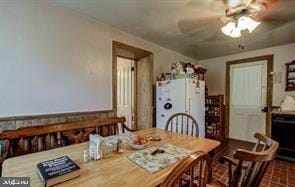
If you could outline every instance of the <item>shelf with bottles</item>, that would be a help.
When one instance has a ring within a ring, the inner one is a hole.
[[[220,116],[220,110],[219,106],[205,106],[205,110],[207,115],[210,116]]]
[[[205,118],[206,136],[207,138],[216,139],[220,141],[224,140],[224,110],[223,95],[214,95],[212,96],[207,96],[205,102]]]
[[[295,60],[291,62],[286,64],[286,91],[294,91],[295,89]]]
[[[220,100],[219,95],[217,96],[208,96],[205,101],[206,105],[219,105],[220,104]]]
[[[222,134],[221,133],[220,124],[218,123],[213,123],[209,125],[208,124],[206,130],[206,134],[213,134],[218,136]]]

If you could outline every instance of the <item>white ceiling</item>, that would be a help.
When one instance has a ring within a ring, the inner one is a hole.
[[[267,14],[272,15],[272,19],[265,21],[251,34],[246,34],[243,40],[245,47],[244,51],[238,48],[238,39],[232,39],[222,34],[220,30],[223,24],[219,19],[224,15],[225,6],[222,0],[50,0],[59,6],[71,9],[92,18],[144,39],[158,44],[162,46],[179,52],[185,55],[198,59],[203,59],[226,55],[291,43],[295,42],[295,0],[263,0],[274,2],[268,10]]]

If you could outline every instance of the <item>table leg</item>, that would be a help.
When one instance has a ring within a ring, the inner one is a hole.
[[[213,150],[208,153],[210,155],[211,159],[211,166],[209,172],[209,180],[212,176],[212,169],[213,159],[215,152],[215,150]]]

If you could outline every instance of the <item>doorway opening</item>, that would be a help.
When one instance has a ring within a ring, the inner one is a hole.
[[[259,132],[270,136],[271,129],[270,120],[272,101],[272,78],[271,73],[273,70],[273,55],[269,55],[265,56],[262,56],[232,61],[227,62],[226,71],[226,134],[228,138],[252,142],[255,141],[254,136],[254,132]]]
[[[152,128],[153,116],[152,87],[153,79],[152,73],[153,67],[153,56],[151,52],[128,45],[113,40],[113,92],[115,95],[113,102],[117,116],[122,116],[126,118],[126,125],[131,128],[136,130],[148,128]]]
[[[134,60],[121,57],[117,57],[117,116],[122,117],[120,116],[124,116],[126,119],[126,125],[130,128],[134,127],[135,126],[134,122],[135,122],[134,116],[135,98],[135,75]]]

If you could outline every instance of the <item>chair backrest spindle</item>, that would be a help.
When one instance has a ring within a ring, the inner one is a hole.
[[[199,186],[197,187],[205,187],[209,179],[209,172],[211,168],[211,159],[209,155],[208,154],[201,151],[192,154],[186,158],[181,161],[168,175],[164,181],[160,186],[163,187],[188,186],[191,187]],[[186,178],[187,182],[187,184],[182,184],[183,180],[182,177],[185,175],[189,177],[190,178]],[[189,175],[186,174],[189,173]]]
[[[184,134],[191,136],[195,136],[198,137],[199,135],[199,129],[197,121],[191,116],[185,113],[176,113],[169,118],[166,124],[165,130],[171,130],[169,131],[174,132]],[[179,129],[180,127],[180,131]]]

